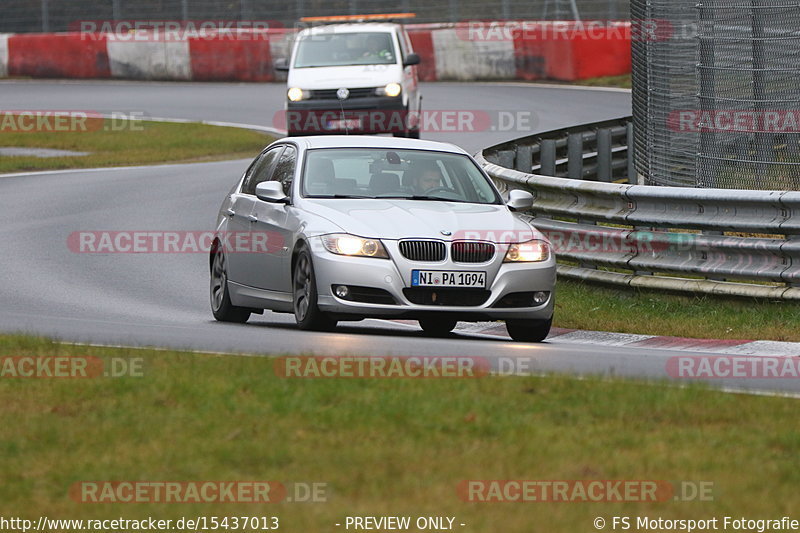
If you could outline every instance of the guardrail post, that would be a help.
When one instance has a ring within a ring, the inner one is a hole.
[[[638,177],[635,165],[635,152],[634,129],[633,122],[628,122],[627,127],[627,173],[628,183],[634,185],[638,184]]]
[[[510,150],[503,150],[498,152],[498,165],[509,169],[514,169],[515,152]]]
[[[521,145],[517,147],[516,156],[515,169],[528,174],[532,173],[533,161],[533,148],[529,145]]]
[[[582,133],[574,133],[568,135],[568,177],[571,179],[580,180],[583,176],[583,137]]]
[[[786,235],[786,239],[787,243],[796,244],[800,243],[800,236],[796,235],[791,235],[793,236]],[[800,280],[795,281],[790,281],[786,282],[786,286],[790,288],[800,288]],[[788,260],[788,265],[791,266],[793,261],[791,254],[782,248],[782,253],[785,260],[787,259],[786,255],[789,255]]]
[[[597,180],[601,182],[613,182],[612,171],[612,135],[610,129],[602,128],[597,131]]]
[[[542,139],[540,142],[540,171],[542,175],[549,176],[556,176],[556,141],[553,139]]]
[[[49,33],[50,31],[49,3],[49,0],[41,0],[41,31],[44,33]]]
[[[704,230],[701,232],[703,235],[718,236],[722,236],[725,232],[713,230]],[[706,276],[706,279],[714,281],[719,281],[723,282],[727,279],[716,276],[712,276],[708,275],[710,276]]]
[[[634,232],[649,232],[651,235],[654,231],[654,228],[652,227],[634,226]],[[655,273],[652,271],[634,270],[634,274],[638,276],[651,276]],[[637,249],[636,256],[638,256],[641,252]]]

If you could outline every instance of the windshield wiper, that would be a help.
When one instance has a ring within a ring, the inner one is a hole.
[[[432,201],[442,201],[462,203],[474,203],[463,200],[432,196],[421,195],[417,195],[407,196],[395,195],[397,196],[377,196],[376,199],[404,199],[409,200]]]
[[[337,199],[374,199],[374,196],[355,195],[339,194],[334,194],[332,195],[327,195],[315,196],[315,198],[330,199],[330,198]]]

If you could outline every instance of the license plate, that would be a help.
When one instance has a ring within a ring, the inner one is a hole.
[[[352,119],[342,119],[332,120],[328,121],[327,125],[327,129],[332,130],[360,129],[362,125],[361,118],[354,118]]]
[[[417,287],[445,287],[468,288],[485,288],[486,282],[486,272],[441,271],[412,270],[412,286]]]

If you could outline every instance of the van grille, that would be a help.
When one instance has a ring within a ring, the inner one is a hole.
[[[310,98],[312,100],[338,100],[337,93],[338,89],[322,89],[320,90],[312,90]],[[351,88],[347,99],[371,97],[369,96],[375,96],[375,92],[376,88],[372,87],[365,88]]]

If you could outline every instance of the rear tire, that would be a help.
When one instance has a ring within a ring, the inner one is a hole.
[[[301,330],[329,330],[335,328],[337,321],[332,319],[318,308],[318,296],[316,279],[310,253],[304,249],[299,252],[293,274],[293,305],[296,322]]]
[[[513,340],[519,342],[541,342],[546,339],[550,331],[552,324],[552,318],[544,320],[534,319],[524,319],[506,320],[506,325],[508,333]]]
[[[222,322],[242,323],[246,323],[251,314],[251,310],[232,305],[227,282],[227,263],[224,252],[218,248],[214,253],[211,268],[210,296],[212,312],[215,319]]]
[[[456,320],[440,318],[428,318],[424,319],[420,319],[419,324],[420,326],[426,334],[436,336],[441,336],[449,334],[455,327],[457,323]]]

